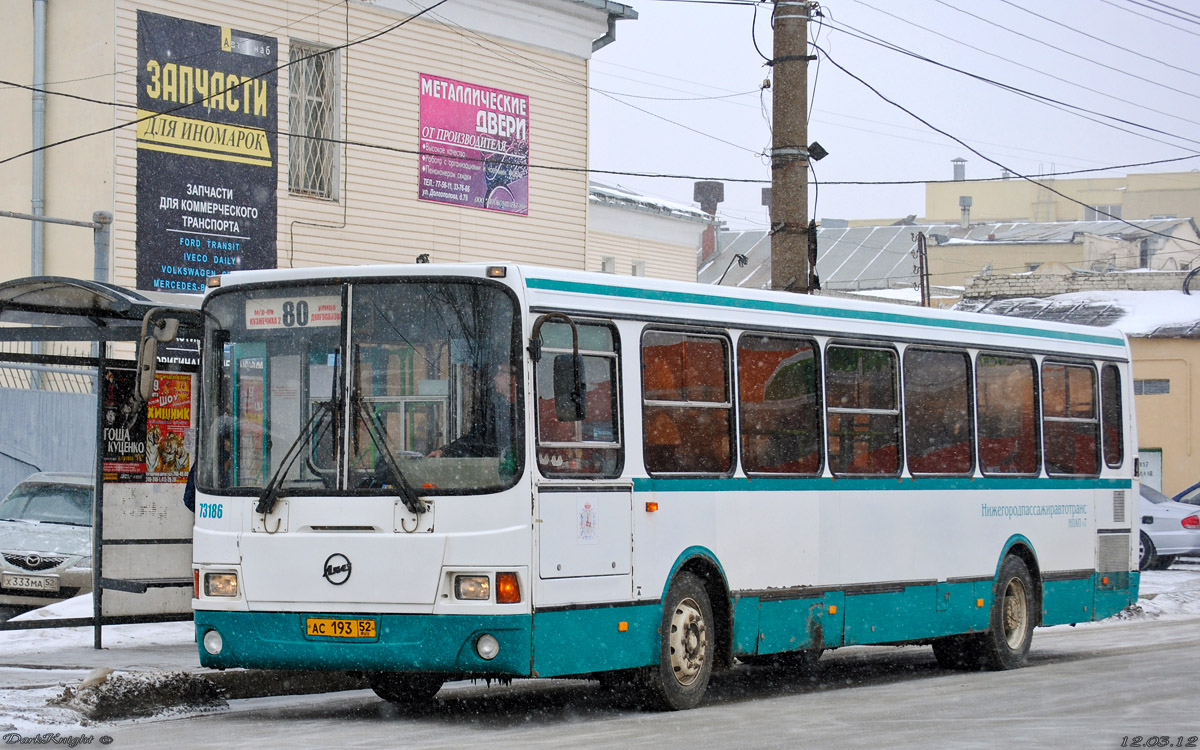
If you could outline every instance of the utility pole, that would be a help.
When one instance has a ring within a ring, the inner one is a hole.
[[[809,239],[807,212],[809,160],[807,141],[807,70],[808,66],[807,25],[810,9],[809,0],[775,0],[772,19],[774,32],[773,51],[773,100],[771,165],[772,171],[771,234],[772,289],[806,293],[810,291]]]

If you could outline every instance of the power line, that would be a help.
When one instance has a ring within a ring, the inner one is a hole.
[[[933,0],[946,7],[969,16],[992,26],[1033,42],[1050,48],[1067,55],[1093,64],[1114,72],[1160,87],[1191,98],[1200,99],[1200,95],[1164,84],[1158,81],[1134,74],[1122,68],[1102,63],[1080,54],[1069,51],[1050,43],[1012,29],[983,17],[949,4],[946,0]]]
[[[1111,47],[1134,55],[1140,58],[1154,62],[1183,73],[1200,78],[1200,73],[1167,62],[1122,46],[1103,38],[1088,33],[1074,26],[1066,24],[1023,7],[1010,0],[999,0],[1000,2],[1053,24]]]
[[[347,49],[351,47],[383,36],[396,30],[417,18],[449,1],[438,0],[431,5],[395,23],[352,41],[325,49],[317,53],[296,59],[249,77],[221,91],[210,93],[201,103],[220,96],[244,84],[246,80],[257,80],[297,63],[336,51]],[[0,165],[54,147],[119,130],[165,114],[170,114],[194,106],[194,103],[188,103],[156,113],[152,113],[140,118],[95,131],[68,138],[41,146],[0,160]]]
[[[931,123],[883,94],[870,84],[841,65],[819,46],[812,45],[836,67],[848,76],[858,82],[888,104],[899,109],[931,129],[952,140],[984,160],[1022,179],[1078,205],[1095,210],[1095,212],[1138,229],[1171,239],[1177,239],[1162,233],[1143,229],[1121,218],[1091,206],[1063,193],[1052,186],[1029,177],[989,157],[959,138],[935,126]],[[1193,244],[1200,246],[1200,241],[1184,240]]]
[[[1026,65],[1022,62],[1010,59],[1005,56],[991,52],[981,47],[977,47],[952,36],[936,35],[944,40],[948,40],[979,53],[987,55],[998,60],[1002,60],[1010,65],[1014,65],[1028,71],[1035,73],[1079,89],[1104,97],[1116,102],[1120,102],[1124,104],[1158,114],[1166,116],[1194,125],[1200,125],[1200,122],[1196,122],[1164,110],[1151,107],[1146,104],[1141,104],[1137,102],[1133,102],[1104,90],[1100,89],[1094,89],[1090,86],[1085,85],[1054,74],[1031,65]],[[859,0],[859,5],[871,8],[871,10],[897,20],[902,23],[907,24],[923,31],[928,31],[931,35],[936,33],[930,29],[926,29],[923,25],[915,24],[906,18],[901,17],[863,1]],[[861,30],[855,30],[859,33],[874,38],[881,44],[894,50],[905,54],[910,54],[903,48],[893,43],[882,40]],[[955,70],[955,68],[950,68],[950,70]],[[1101,0],[1107,2],[1110,0]]]

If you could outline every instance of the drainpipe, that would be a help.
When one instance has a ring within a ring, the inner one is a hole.
[[[35,216],[43,216],[45,211],[45,159],[43,150],[45,143],[45,98],[46,0],[33,0],[33,48],[34,52],[32,85],[34,90],[32,96],[32,180],[31,213]],[[44,276],[44,224],[40,221],[32,221],[31,226],[31,276]]]

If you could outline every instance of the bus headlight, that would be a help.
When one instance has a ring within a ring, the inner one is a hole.
[[[455,598],[462,600],[488,600],[490,596],[490,581],[487,575],[457,575],[454,584]]]
[[[238,597],[238,583],[236,573],[225,572],[223,573],[205,573],[204,578],[204,592],[207,597]]]

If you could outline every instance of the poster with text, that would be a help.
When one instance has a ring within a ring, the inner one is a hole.
[[[273,37],[138,11],[137,136],[137,289],[202,293],[207,277],[234,270],[276,267],[277,95],[277,43]]]
[[[529,97],[523,95],[420,73],[420,199],[527,216],[529,205]]]
[[[186,482],[192,459],[190,442],[188,438],[192,420],[192,375],[185,373],[157,373],[153,393],[146,406],[146,466],[148,482]]]
[[[105,371],[102,392],[103,401],[102,452],[104,483],[144,482],[146,470],[146,423],[144,406],[136,398],[136,370],[111,368]]]

